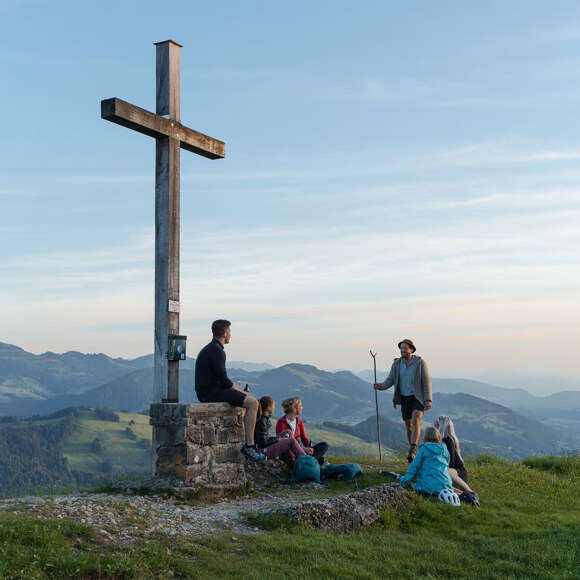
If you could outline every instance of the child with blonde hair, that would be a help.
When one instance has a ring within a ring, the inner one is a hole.
[[[290,431],[291,437],[295,438],[304,450],[306,454],[314,456],[320,465],[325,465],[325,460],[324,455],[328,449],[328,445],[325,441],[313,445],[306,435],[304,424],[299,416],[303,410],[301,398],[295,397],[291,397],[282,401],[282,405],[285,415],[278,420],[276,426],[276,434],[277,436],[286,431]]]
[[[289,436],[289,432],[282,433],[275,437],[270,437],[269,434],[271,423],[270,418],[273,414],[275,410],[275,402],[273,398],[269,396],[263,396],[259,401],[259,418],[256,424],[254,435],[255,442],[262,453],[269,459],[274,459],[290,453],[295,457],[305,454],[295,438]]]
[[[409,466],[405,474],[400,480],[401,486],[412,486],[415,490],[432,495],[437,495],[444,489],[453,490],[452,481],[449,472],[449,453],[446,446],[442,442],[441,435],[435,427],[430,427],[425,430],[424,442],[419,448],[417,454]],[[411,482],[416,479],[415,483]]]

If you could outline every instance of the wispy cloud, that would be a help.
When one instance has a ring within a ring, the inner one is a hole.
[[[0,197],[32,197],[38,195],[38,193],[34,191],[26,189],[20,188],[6,188],[4,189],[0,189]]]
[[[376,77],[368,77],[360,80],[354,88],[348,89],[342,93],[343,97],[348,100],[365,103],[396,104],[401,103],[410,104],[423,103],[427,102],[431,105],[446,102],[452,98],[456,98],[461,95],[473,95],[479,88],[476,84],[459,81],[448,81],[437,79],[426,79],[407,77],[390,78]]]

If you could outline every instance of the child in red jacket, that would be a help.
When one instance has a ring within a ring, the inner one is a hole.
[[[282,405],[285,415],[278,420],[276,426],[276,433],[277,435],[289,429],[294,438],[300,443],[306,454],[314,456],[318,461],[321,466],[326,462],[324,455],[328,449],[328,444],[325,442],[320,442],[313,446],[311,442],[306,435],[304,425],[299,416],[303,410],[301,400],[296,396],[283,400]]]
[[[254,438],[256,444],[262,453],[266,455],[267,459],[275,459],[286,454],[291,454],[294,458],[301,455],[305,455],[305,451],[301,447],[295,438],[291,437],[290,430],[283,432],[275,437],[269,437],[269,432],[271,424],[270,419],[275,410],[275,402],[273,398],[269,396],[263,396],[259,401],[258,420],[255,427]]]

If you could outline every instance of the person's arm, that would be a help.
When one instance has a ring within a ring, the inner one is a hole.
[[[427,365],[425,361],[421,359],[422,368],[421,371],[421,378],[423,390],[423,396],[425,404],[425,409],[427,410],[431,409],[432,403],[432,388],[431,381]]]
[[[234,383],[228,378],[226,368],[226,357],[224,352],[213,352],[211,358],[212,369],[216,377],[220,387],[227,389],[233,387]]]
[[[254,434],[254,438],[255,442],[258,447],[263,448],[267,446],[268,433],[267,422],[264,417],[261,417],[256,423]]]
[[[306,435],[304,424],[300,419],[300,438],[302,442],[305,447],[310,448],[311,446],[311,442]]]
[[[401,486],[405,486],[409,485],[416,476],[420,469],[423,462],[423,448],[419,448],[419,450],[417,454],[408,468],[406,472],[399,482]]]
[[[288,428],[285,424],[284,418],[282,417],[277,421],[275,429],[276,433],[277,436],[281,434],[284,431],[288,429]]]
[[[386,390],[394,385],[395,366],[398,362],[398,360],[395,360],[392,365],[389,374],[383,383],[376,383],[375,388],[378,390]]]

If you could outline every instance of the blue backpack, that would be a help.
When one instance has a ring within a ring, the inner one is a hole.
[[[348,464],[330,465],[325,466],[322,470],[322,474],[323,478],[330,479],[344,480],[345,481],[350,482],[357,477],[362,475],[362,469],[359,464],[355,463],[346,463]]]
[[[294,463],[292,474],[290,479],[292,483],[304,481],[314,481],[321,484],[321,475],[320,466],[316,458],[308,455],[303,455],[298,457],[297,457]]]

